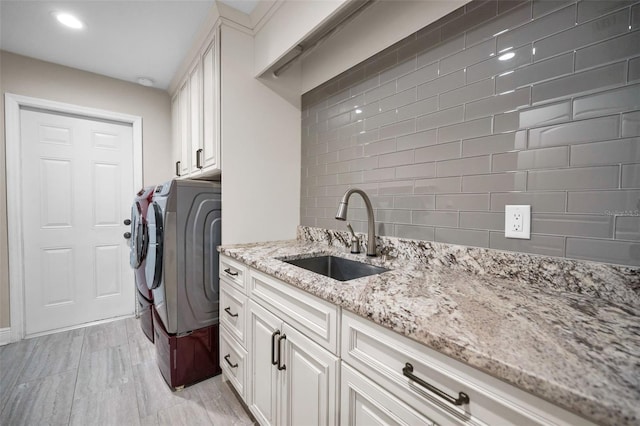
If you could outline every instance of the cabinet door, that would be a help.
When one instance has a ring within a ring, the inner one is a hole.
[[[172,158],[174,158],[176,162],[180,160],[181,156],[181,140],[180,117],[181,112],[180,105],[180,91],[173,98],[171,104],[171,113],[172,135]],[[179,165],[176,164],[175,173],[179,176]]]
[[[190,128],[189,141],[190,163],[190,172],[197,171],[202,167],[199,156],[202,143],[201,134],[201,77],[199,64],[194,67],[189,76],[189,118]]]
[[[281,377],[281,384],[279,400],[280,406],[280,424],[289,426],[304,425],[337,425],[339,421],[338,416],[338,375],[339,363],[338,358],[285,323],[283,327],[284,350],[282,362],[286,368],[280,371]]]
[[[219,63],[218,37],[216,35],[212,42],[202,57],[203,84],[203,139],[201,161],[204,168],[220,169],[220,145],[219,140],[220,118],[219,106],[220,102]]]
[[[367,378],[342,361],[341,376],[341,424],[353,426],[396,425],[436,425],[432,421],[383,389],[382,387]]]
[[[179,166],[180,176],[185,176],[189,174],[190,170],[190,153],[189,132],[190,128],[189,124],[189,81],[188,79],[181,88],[179,93],[180,101],[179,125],[180,131],[180,164]]]
[[[278,371],[277,366],[272,364],[272,355],[279,338],[282,323],[278,318],[261,307],[254,302],[250,300],[249,307],[248,355],[249,360],[248,407],[261,425],[275,425],[277,413],[277,385]]]

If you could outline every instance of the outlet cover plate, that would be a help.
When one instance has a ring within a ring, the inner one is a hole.
[[[530,239],[531,209],[531,205],[505,205],[505,238]]]

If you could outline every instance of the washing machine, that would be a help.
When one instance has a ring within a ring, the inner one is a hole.
[[[166,382],[174,389],[192,384],[220,373],[218,350],[219,304],[219,265],[217,247],[221,242],[221,188],[219,183],[193,180],[172,180],[156,188],[147,212],[147,223],[149,240],[145,273],[148,288],[153,291],[154,335],[158,365]]]
[[[146,214],[156,186],[152,186],[141,189],[135,196],[131,211],[131,217],[130,221],[131,230],[129,234],[124,234],[130,238],[130,265],[134,270],[134,274],[136,286],[137,311],[142,330],[150,341],[154,341],[152,306],[153,302],[153,292],[147,287],[145,270],[146,264],[146,257],[148,249],[148,234]]]

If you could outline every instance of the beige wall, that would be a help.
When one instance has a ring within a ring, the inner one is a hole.
[[[167,92],[158,89],[148,88],[139,85],[6,52],[0,50],[0,92],[39,98],[112,111],[127,114],[141,116],[143,120],[143,162],[144,184],[154,184],[172,178],[172,168],[170,130],[170,100]],[[4,115],[4,98],[0,104],[0,134],[2,135],[0,147],[0,328],[10,327],[7,241],[5,142]]]

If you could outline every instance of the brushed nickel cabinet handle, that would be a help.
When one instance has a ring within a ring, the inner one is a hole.
[[[176,176],[180,177],[180,167],[181,161],[176,161],[175,172],[176,172]]]
[[[202,161],[202,159],[203,149],[198,149],[196,152],[196,158],[197,168],[203,168]]]

